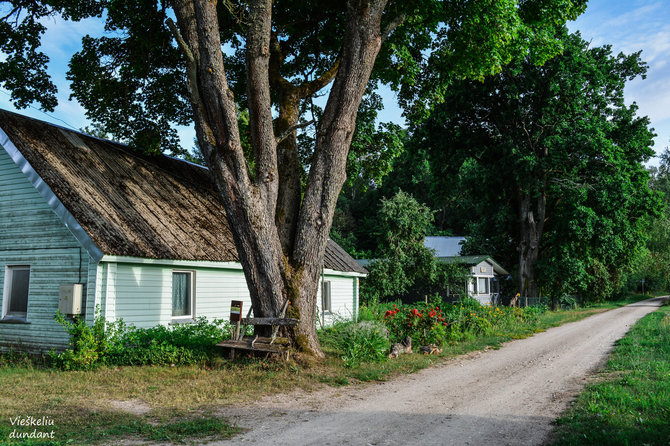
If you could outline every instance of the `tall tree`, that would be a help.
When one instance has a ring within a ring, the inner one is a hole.
[[[93,3],[106,11],[106,29],[114,35],[97,39],[85,37],[82,51],[72,59],[69,75],[74,96],[84,105],[90,118],[119,133],[127,132],[135,144],[157,150],[174,140],[168,125],[193,120],[200,149],[225,207],[256,315],[276,316],[288,298],[292,304],[289,312],[300,319],[294,339],[300,348],[317,356],[322,355],[315,333],[315,303],[318,279],[338,194],[346,178],[345,169],[359,105],[370,82],[386,81],[401,89],[401,98],[420,117],[428,99],[441,96],[454,77],[482,78],[487,74],[497,72],[514,57],[531,55],[540,63],[560,51],[560,43],[547,32],[549,25],[575,17],[584,7],[584,0],[476,0],[463,3],[432,0],[353,0],[341,1],[250,0],[196,1],[179,0],[144,2],[110,0]],[[315,95],[328,86],[326,104],[316,123],[316,136],[306,166],[301,165],[296,134]],[[239,106],[248,110],[252,152],[245,158],[238,126]],[[13,0],[2,6],[39,3],[67,13],[66,1],[29,2]],[[23,16],[10,10],[0,21],[6,29],[15,30]],[[13,55],[27,46],[10,34],[19,45],[3,47]],[[39,88],[28,79],[25,91],[34,94]],[[29,46],[33,49],[41,31],[37,29]]]
[[[617,269],[630,263],[632,254],[640,247],[644,217],[655,212],[657,204],[647,186],[648,176],[642,164],[652,155],[653,133],[648,129],[648,118],[636,116],[637,106],[624,104],[623,91],[626,81],[645,74],[646,68],[638,54],[613,56],[609,46],[592,48],[577,34],[569,34],[563,29],[558,33],[565,46],[563,54],[538,67],[529,60],[512,64],[482,83],[467,81],[458,82],[447,92],[446,100],[414,134],[414,144],[430,154],[429,173],[436,189],[450,190],[449,197],[457,196],[457,204],[469,220],[468,226],[478,243],[507,256],[516,255],[519,290],[523,296],[539,296],[538,267],[542,268],[542,282],[557,292],[582,290],[591,282],[613,281]]]
[[[666,147],[659,157],[659,165],[650,167],[649,171],[651,175],[650,187],[661,196],[664,211],[656,218],[649,219],[649,238],[646,245],[646,251],[639,265],[629,279],[634,281],[633,286],[639,286],[643,278],[645,282],[645,289],[649,290],[664,291],[670,289],[670,150]]]

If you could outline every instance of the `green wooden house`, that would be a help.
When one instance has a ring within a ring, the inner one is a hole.
[[[59,307],[92,323],[96,307],[108,321],[120,319],[140,327],[189,322],[198,317],[225,318],[229,313],[231,300],[246,300],[245,309],[250,307],[249,294],[225,213],[207,173],[203,167],[163,155],[147,156],[121,144],[96,138],[16,114],[0,110],[0,287],[2,306],[0,321],[0,347],[37,351],[65,348],[69,340],[66,331],[53,320]],[[367,272],[335,243],[328,241],[322,280],[317,300],[321,323],[327,323],[336,317],[353,318],[357,315],[359,280]]]

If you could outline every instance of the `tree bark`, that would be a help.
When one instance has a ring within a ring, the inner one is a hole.
[[[519,250],[519,291],[522,297],[538,297],[539,290],[536,278],[535,269],[539,257],[540,249],[540,244],[543,232],[546,212],[546,194],[543,187],[538,197],[534,200],[530,193],[519,193],[518,203],[518,212],[520,243]],[[535,200],[535,208],[531,207]]]
[[[336,201],[346,177],[345,169],[347,156],[355,126],[356,114],[381,44],[380,24],[386,0],[350,0],[347,4],[347,26],[338,66],[329,75],[302,86],[304,90],[292,86],[283,91],[282,119],[278,124],[277,135],[297,123],[299,99],[328,82],[337,73],[319,129],[302,205],[299,200],[299,175],[296,180],[297,147],[294,134],[278,147],[273,129],[270,94],[272,29],[272,0],[253,0],[249,2],[248,28],[246,54],[250,123],[256,166],[253,179],[243,153],[237,122],[237,109],[225,75],[215,1],[172,0],[180,31],[174,31],[187,60],[192,105],[198,142],[223,203],[246,279],[255,317],[277,317],[287,298],[291,303],[287,316],[301,320],[292,333],[294,344],[303,351],[318,357],[323,356],[316,334],[316,293]]]

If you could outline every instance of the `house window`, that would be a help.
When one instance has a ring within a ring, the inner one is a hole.
[[[332,311],[331,296],[331,281],[322,281],[322,311],[325,313],[329,313]]]
[[[172,275],[172,314],[173,318],[193,318],[193,272],[189,271],[174,271]]]
[[[27,314],[30,274],[30,266],[9,266],[6,268],[5,281],[5,287],[3,311],[3,318],[10,319],[27,319]]]
[[[478,278],[477,283],[477,290],[479,294],[489,294],[489,279],[487,278]]]

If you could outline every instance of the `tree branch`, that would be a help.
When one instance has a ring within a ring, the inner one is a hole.
[[[393,32],[397,27],[404,23],[406,19],[406,14],[401,14],[394,19],[386,26],[382,32],[381,36],[382,40],[382,45],[386,40]]]
[[[189,84],[193,90],[192,93],[193,98],[197,100],[198,103],[202,103],[197,89],[197,67],[195,58],[190,48],[184,39],[176,25],[171,18],[167,18],[166,23],[175,38],[187,61],[187,71],[189,80]]]
[[[302,84],[298,87],[300,91],[300,97],[305,98],[315,93],[324,87],[333,80],[339,69],[340,64],[341,60],[341,56],[339,54],[333,65],[333,66],[317,78],[313,80]]]
[[[303,128],[310,125],[315,123],[316,121],[314,119],[307,122],[296,124],[292,126],[287,129],[275,139],[277,145],[279,144],[285,139],[294,131],[298,129]]]
[[[256,174],[255,183],[260,189],[271,215],[274,215],[274,209],[276,205],[277,182],[277,155],[272,119],[269,72],[270,68],[271,34],[272,0],[254,0],[249,2],[249,23],[246,46],[246,53],[248,100],[252,144],[255,152],[256,168]]]

